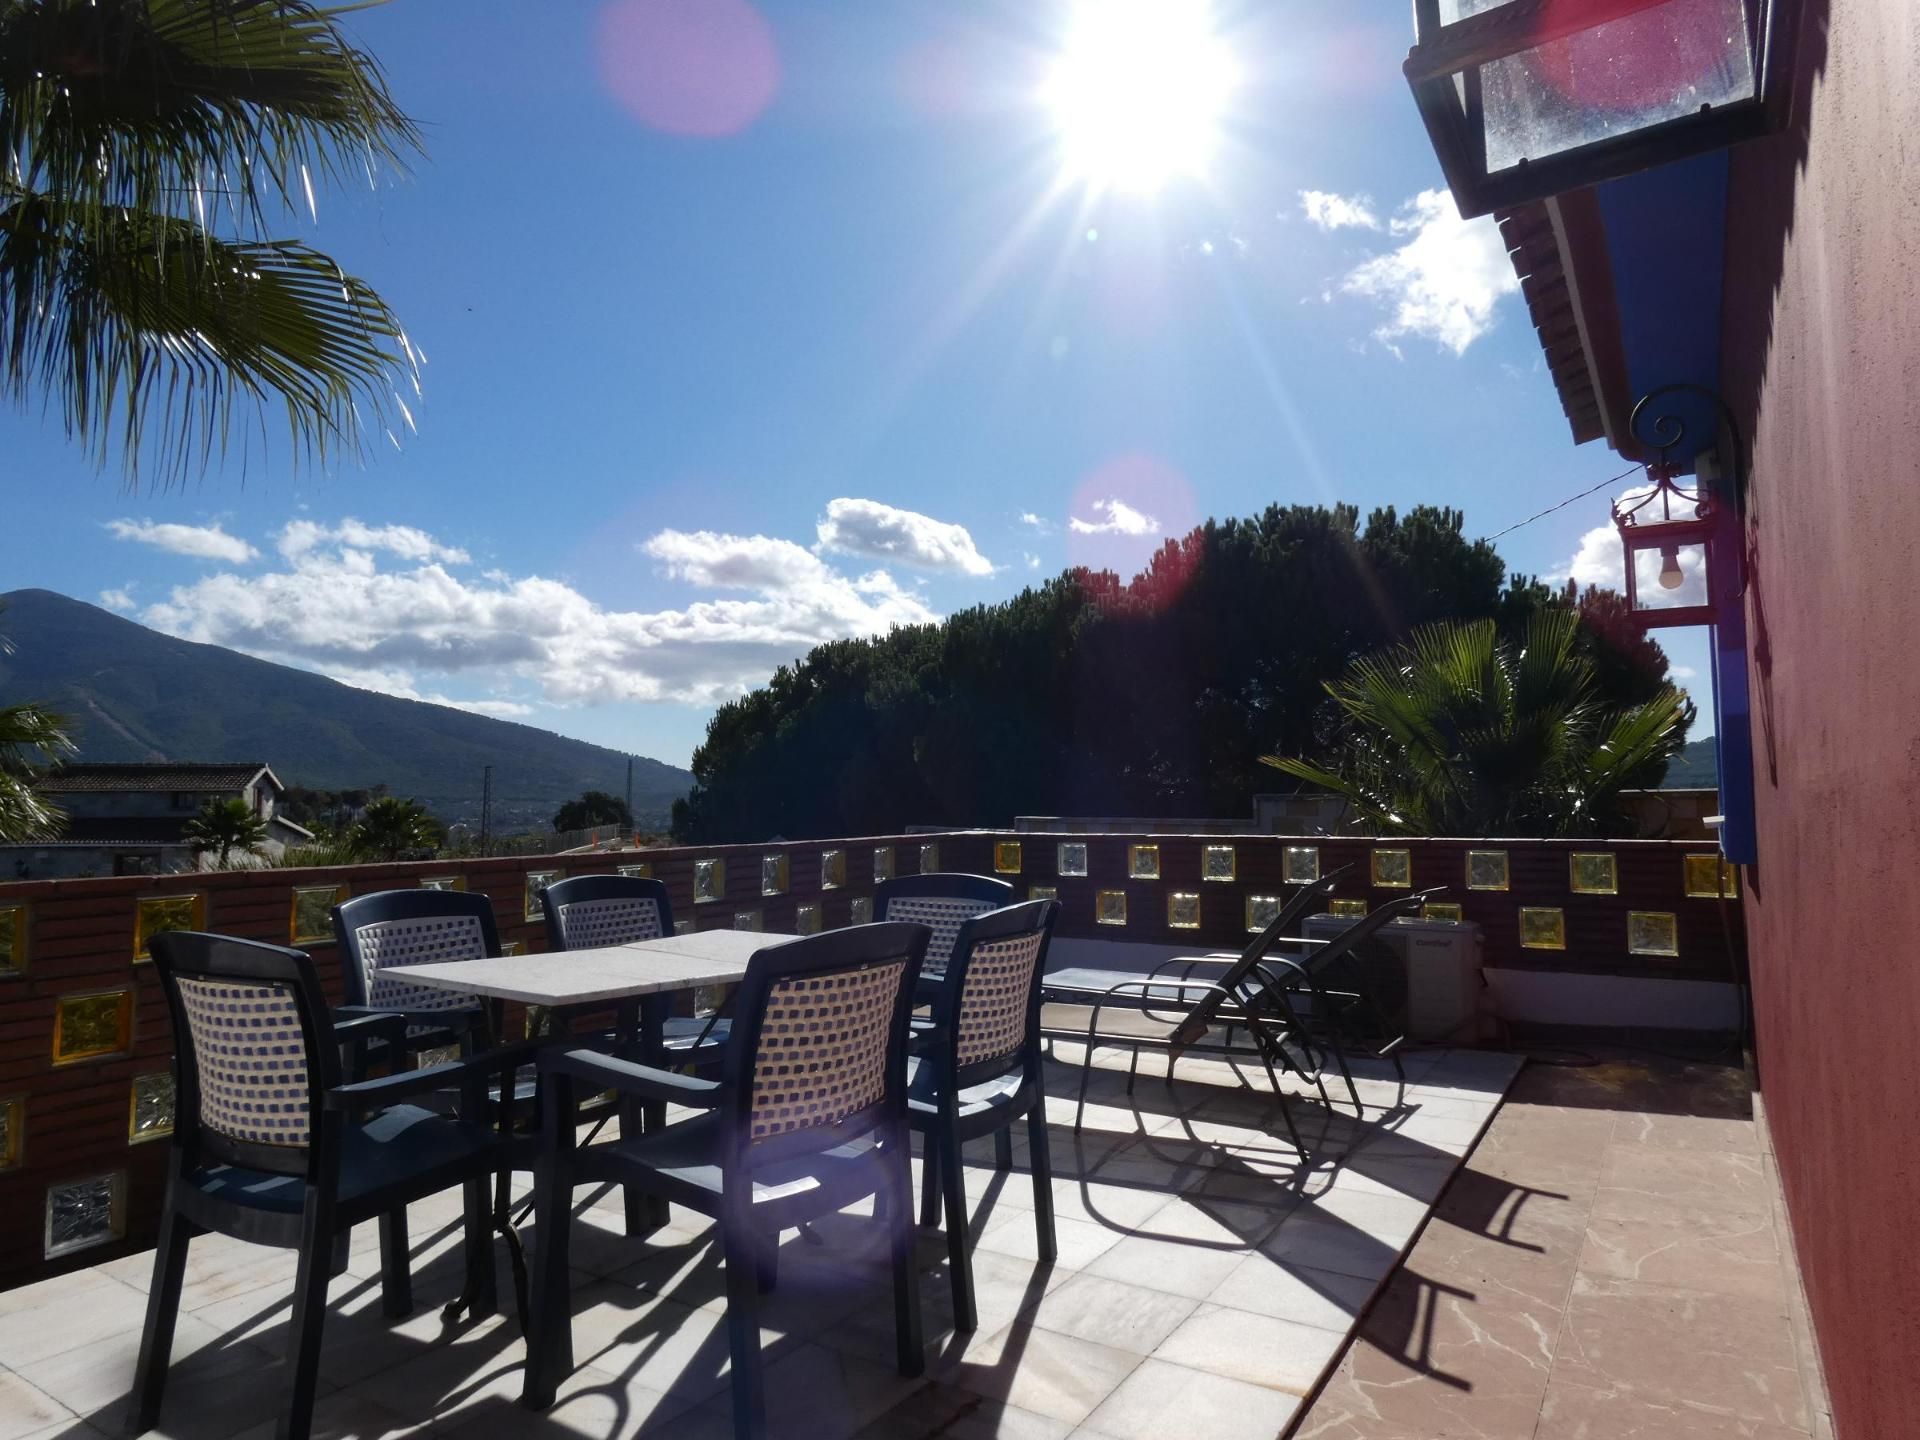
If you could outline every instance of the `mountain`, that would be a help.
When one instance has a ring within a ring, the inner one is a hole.
[[[528,726],[439,705],[386,696],[216,646],[179,640],[69,597],[36,588],[0,594],[0,631],[13,645],[13,654],[0,654],[0,705],[37,700],[76,718],[82,758],[98,761],[263,759],[287,785],[332,790],[387,785],[395,794],[416,798],[449,822],[479,818],[483,767],[493,765],[494,827],[503,832],[546,823],[561,803],[591,788],[619,795],[626,789],[627,754]],[[637,755],[633,758],[634,810],[639,823],[664,826],[666,813],[692,782],[690,772]]]
[[[1681,754],[1670,761],[1665,778],[1661,783],[1662,789],[1717,789],[1718,782],[1716,740],[1710,736],[1687,743]]]

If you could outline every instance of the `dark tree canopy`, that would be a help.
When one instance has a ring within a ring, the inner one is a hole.
[[[587,790],[579,798],[564,803],[555,814],[552,822],[555,830],[561,832],[585,830],[607,825],[618,825],[628,830],[633,829],[633,819],[629,806],[623,798],[599,790]]]
[[[1356,659],[1433,620],[1496,617],[1505,631],[1561,597],[1536,581],[1507,582],[1497,551],[1463,536],[1463,515],[1451,509],[1375,510],[1362,525],[1355,507],[1271,506],[1256,517],[1208,522],[1180,540],[1169,540],[1130,583],[1109,572],[1069,571],[1004,603],[964,610],[941,623],[823,645],[749,695],[720,708],[692,762],[696,785],[675,813],[675,836],[700,843],[890,832],[909,824],[1006,824],[1016,813],[1244,817],[1257,790],[1274,788],[1260,755],[1312,751],[1327,722],[1324,684]]]

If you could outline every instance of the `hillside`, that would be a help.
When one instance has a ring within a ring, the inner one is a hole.
[[[78,719],[81,754],[92,761],[264,759],[286,784],[336,790],[385,783],[396,794],[417,798],[449,822],[478,820],[483,766],[493,765],[495,827],[509,829],[546,822],[561,802],[591,788],[621,795],[626,785],[626,754],[528,726],[438,705],[386,696],[218,647],[174,639],[91,605],[45,590],[29,589],[0,595],[0,631],[13,643],[13,654],[0,656],[0,704],[39,700]],[[634,809],[641,824],[659,822],[692,782],[688,772],[645,757],[634,757]]]
[[[1718,782],[1716,740],[1709,736],[1688,743],[1682,753],[1671,761],[1661,788],[1666,789],[1696,788],[1703,789],[1716,789]]]

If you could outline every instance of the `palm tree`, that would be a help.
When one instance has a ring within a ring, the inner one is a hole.
[[[103,465],[116,446],[130,479],[143,445],[160,447],[160,474],[171,482],[224,450],[238,427],[249,440],[270,411],[284,410],[296,451],[327,464],[337,452],[361,453],[368,428],[408,414],[393,379],[414,373],[414,354],[393,312],[370,287],[303,242],[268,236],[286,210],[313,212],[315,184],[398,166],[419,135],[391,97],[377,62],[347,42],[331,10],[297,0],[0,0],[0,386],[13,401],[59,409],[69,434]]]
[[[235,852],[255,857],[264,851],[267,835],[267,823],[256,815],[244,799],[233,797],[223,800],[209,800],[194,818],[183,827],[183,834],[196,855],[216,854],[215,868],[227,869]]]
[[[416,801],[388,796],[374,800],[350,829],[347,842],[355,852],[368,858],[389,861],[399,860],[409,852],[435,848],[439,842],[439,828],[431,816]]]
[[[1603,834],[1621,827],[1617,796],[1625,788],[1657,782],[1668,760],[1682,748],[1694,707],[1670,685],[1642,704],[1612,709],[1599,700],[1593,660],[1580,649],[1577,612],[1555,607],[1532,615],[1521,644],[1500,641],[1494,621],[1450,622],[1421,628],[1406,642],[1355,662],[1343,679],[1326,686],[1342,716],[1334,758],[1324,765],[1297,758],[1263,757],[1263,763],[1348,798],[1360,827],[1375,834],[1504,836]]]
[[[0,707],[0,842],[12,842],[57,835],[64,826],[65,814],[35,793],[32,782],[45,767],[75,750],[65,717],[33,704]]]

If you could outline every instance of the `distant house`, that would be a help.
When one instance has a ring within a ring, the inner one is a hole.
[[[287,847],[311,843],[313,833],[275,813],[285,788],[266,763],[167,762],[163,763],[82,763],[65,766],[40,779],[34,788],[68,813],[68,824],[59,839],[0,845],[0,878],[35,879],[178,872],[200,868],[202,861],[185,840],[185,825],[209,802],[239,798],[268,825],[265,858],[278,858]]]

